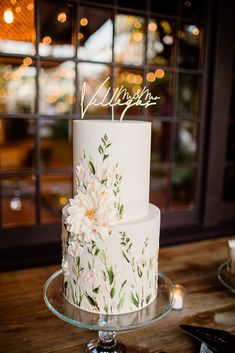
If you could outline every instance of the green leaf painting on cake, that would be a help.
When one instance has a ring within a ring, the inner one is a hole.
[[[107,313],[118,312],[122,312],[124,304],[133,310],[133,308],[140,309],[151,302],[156,293],[156,284],[152,275],[154,272],[154,257],[147,256],[149,246],[148,237],[146,237],[140,250],[140,255],[136,257],[132,242],[125,232],[120,232],[120,251],[127,264],[126,273],[119,274],[117,267],[112,265],[109,258],[110,254],[107,248],[99,248],[95,241],[81,245],[79,241],[76,242],[71,234],[67,232],[67,240],[64,244],[65,248],[62,265],[64,276],[64,290],[66,297],[70,299],[74,305],[81,307],[84,302],[90,306],[91,311],[96,312],[101,311]]]
[[[77,166],[76,171],[76,190],[74,198],[69,200],[68,215],[65,221],[67,229],[70,233],[75,235],[83,242],[95,241],[98,239],[105,239],[111,235],[113,228],[122,217],[124,212],[124,207],[121,201],[120,196],[122,177],[118,167],[118,163],[112,166],[107,162],[111,149],[112,143],[105,133],[97,150],[101,156],[101,163],[95,163],[90,156],[87,160],[85,151],[81,154],[80,161]]]
[[[132,290],[130,294],[131,298],[131,302],[138,308],[142,308],[146,303],[148,304],[155,295],[152,289],[153,287],[152,279],[150,275],[153,269],[154,263],[154,256],[150,257],[146,255],[146,250],[148,246],[148,236],[145,240],[141,252],[141,256],[138,258],[136,258],[135,254],[132,250],[132,243],[126,233],[127,232],[120,232],[121,238],[121,251],[124,258],[127,262],[133,273],[133,279],[134,283],[132,286]],[[145,278],[145,281],[140,282],[143,286],[138,286],[139,278]],[[154,284],[154,288],[156,288],[156,284]],[[137,289],[138,287],[138,293]]]

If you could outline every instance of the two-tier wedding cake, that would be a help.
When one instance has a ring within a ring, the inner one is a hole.
[[[63,277],[63,289],[66,299],[72,304],[87,311],[101,313],[118,314],[136,311],[148,305],[156,298],[157,290],[158,257],[160,220],[160,210],[149,202],[150,155],[151,135],[151,123],[141,121],[78,120],[73,122],[73,155],[74,177],[74,196],[63,209],[62,224],[62,239],[63,257],[62,261]]]

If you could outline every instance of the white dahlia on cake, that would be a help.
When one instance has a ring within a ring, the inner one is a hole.
[[[111,235],[113,227],[116,225],[118,220],[122,218],[123,206],[120,202],[119,194],[122,177],[119,172],[117,164],[113,166],[105,162],[109,156],[108,149],[112,144],[108,139],[106,133],[101,140],[98,150],[102,158],[102,163],[95,163],[90,157],[87,161],[85,150],[80,156],[80,160],[76,168],[76,190],[74,198],[70,199],[67,211],[68,215],[65,221],[67,231],[71,233],[74,239],[76,238],[81,242],[89,243],[98,239],[105,239]],[[67,252],[74,253],[74,251],[71,247]]]
[[[89,242],[92,240],[97,240],[97,238],[104,239],[111,234],[113,226],[116,224],[117,220],[116,210],[114,208],[114,197],[112,191],[108,189],[105,185],[101,184],[94,180],[90,183],[87,183],[85,193],[83,189],[78,189],[77,194],[73,199],[70,199],[70,204],[68,208],[68,216],[66,220],[67,230],[75,235],[83,235],[84,241]]]

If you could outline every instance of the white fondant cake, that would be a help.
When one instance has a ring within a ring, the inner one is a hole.
[[[70,303],[84,310],[101,313],[118,314],[135,311],[144,307],[149,304],[155,299],[157,292],[158,257],[160,220],[160,211],[156,206],[149,204],[150,151],[151,137],[151,123],[138,121],[104,121],[80,120],[73,123],[73,131],[74,198],[64,207],[62,218],[62,244],[63,258],[62,262],[64,294]]]

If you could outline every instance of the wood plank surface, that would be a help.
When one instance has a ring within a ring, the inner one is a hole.
[[[182,284],[186,289],[185,305],[182,311],[172,310],[166,317],[152,324],[136,330],[123,332],[118,334],[118,339],[129,347],[127,352],[134,353],[154,353],[158,352],[175,353],[194,353],[199,352],[199,344],[192,338],[179,329],[179,323],[191,324],[223,329],[235,334],[235,295],[222,286],[217,278],[218,266],[227,259],[227,237],[214,240],[204,241],[160,249],[159,270],[164,273],[175,283]],[[30,269],[0,274],[0,303],[1,307],[0,338],[0,353],[83,353],[87,342],[97,337],[97,332],[85,330],[68,324],[52,314],[45,305],[43,299],[43,286],[48,277],[57,270],[60,266],[50,266],[50,267]]]

